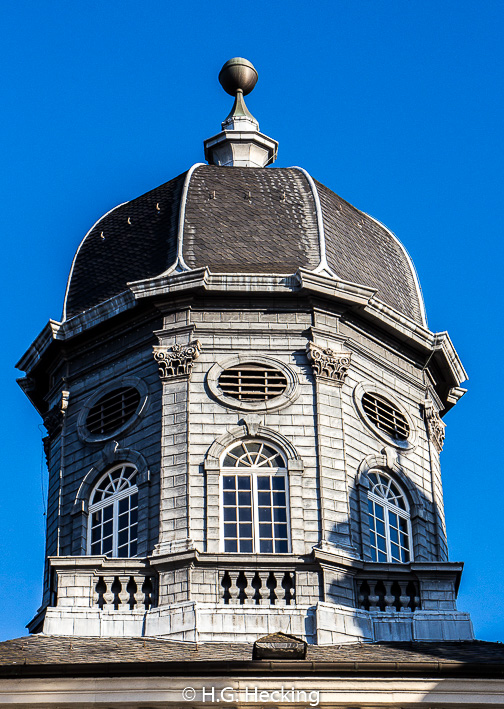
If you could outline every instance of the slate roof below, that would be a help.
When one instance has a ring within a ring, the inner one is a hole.
[[[183,258],[189,268],[208,267],[213,273],[259,273],[292,274],[300,268],[313,270],[321,263],[320,235],[316,201],[306,175],[297,168],[233,168],[201,165],[195,168],[188,184],[187,199],[183,202],[183,187],[187,173],[111,211],[94,226],[79,248],[69,283],[66,310],[67,319],[127,289],[127,283],[155,277],[174,265],[177,255],[179,217],[182,201],[186,209],[183,225]],[[338,278],[376,289],[379,299],[417,322],[422,323],[422,307],[411,263],[401,246],[390,232],[367,215],[356,209],[321,184],[316,183],[320,200],[328,263]]]
[[[152,638],[101,638],[49,636],[40,634],[6,641],[0,643],[0,675],[5,675],[52,669],[54,675],[68,673],[70,665],[75,671],[78,666],[87,667],[90,672],[99,672],[99,665],[107,666],[107,671],[117,674],[128,674],[134,665],[137,672],[149,673],[150,669],[168,669],[168,664],[184,672],[228,671],[246,668],[282,669],[282,665],[291,670],[334,670],[354,672],[363,671],[401,672],[416,671],[475,673],[491,673],[496,676],[504,676],[504,644],[481,642],[411,642],[363,644],[359,643],[327,646],[308,645],[305,660],[277,660],[273,661],[253,660],[253,643],[233,643],[225,642],[199,643],[175,641]]]

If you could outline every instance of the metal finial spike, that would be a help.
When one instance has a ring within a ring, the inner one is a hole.
[[[234,97],[240,89],[245,96],[252,91],[256,84],[258,79],[258,72],[250,61],[240,57],[236,57],[227,61],[223,66],[219,74],[219,81],[226,92]]]

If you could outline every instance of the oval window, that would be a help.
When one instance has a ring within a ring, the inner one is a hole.
[[[226,395],[239,401],[258,402],[267,401],[281,395],[286,391],[288,384],[287,380],[282,371],[271,366],[251,363],[243,363],[224,370],[219,376],[218,384],[222,392]]]
[[[128,386],[124,386],[110,391],[103,395],[89,410],[86,420],[86,426],[89,432],[94,435],[109,435],[124,426],[135,413],[140,402],[141,398],[140,392],[134,387]]]

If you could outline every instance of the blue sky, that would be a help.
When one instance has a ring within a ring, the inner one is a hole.
[[[466,561],[458,608],[471,612],[478,639],[504,640],[504,619],[500,591],[504,586],[502,473],[500,458],[503,408],[500,389],[504,335],[499,293],[502,286],[503,222],[501,215],[503,148],[503,3],[486,0],[478,6],[465,0],[288,2],[221,3],[114,0],[19,0],[0,5],[3,40],[0,44],[2,117],[0,130],[3,272],[3,345],[0,351],[4,448],[2,511],[0,518],[0,580],[3,590],[0,638],[20,636],[39,605],[43,557],[45,475],[40,420],[16,384],[13,366],[50,317],[59,320],[69,265],[82,236],[103,212],[168,180],[204,158],[202,141],[217,132],[232,103],[216,81],[219,69],[230,56],[248,57],[259,71],[259,83],[247,103],[265,133],[280,141],[278,166],[299,165],[350,202],[385,223],[398,235],[413,257],[423,288],[431,330],[448,330],[470,376],[468,395],[447,415],[447,440],[441,457],[451,559]]]

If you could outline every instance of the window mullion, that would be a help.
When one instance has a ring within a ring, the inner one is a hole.
[[[112,556],[117,558],[118,552],[118,506],[119,502],[116,498],[113,503],[112,526],[113,535],[112,550]]]
[[[252,493],[252,509],[253,531],[254,536],[253,545],[253,552],[258,554],[260,550],[259,527],[258,500],[257,471],[251,471]]]

